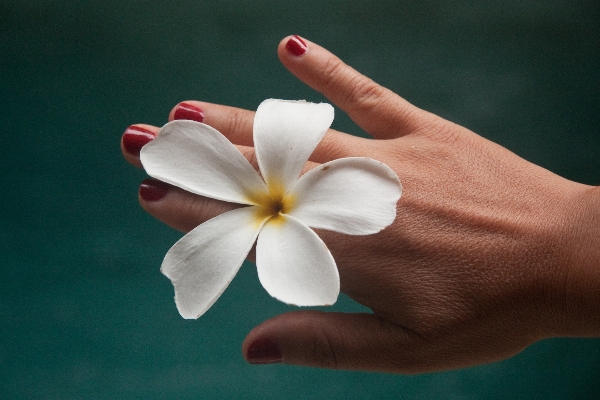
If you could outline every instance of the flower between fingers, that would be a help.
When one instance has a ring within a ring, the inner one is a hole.
[[[396,204],[401,195],[401,185],[395,173],[382,163],[366,158],[339,159],[320,166],[299,177],[302,168],[333,121],[333,109],[330,105],[278,100],[266,100],[257,109],[254,125],[254,142],[261,175],[257,173],[237,149],[216,130],[204,124],[191,121],[174,121],[164,126],[156,138],[141,150],[141,162],[149,175],[202,196],[248,205],[225,213],[200,225],[182,238],[169,250],[160,269],[173,282],[178,310],[184,318],[197,318],[209,309],[233,279],[253,244],[257,240],[257,268],[260,282],[270,295],[286,303],[302,306],[334,304],[339,293],[339,277],[334,260],[326,246],[310,227],[322,228],[355,235],[376,233],[392,223],[396,215]]]

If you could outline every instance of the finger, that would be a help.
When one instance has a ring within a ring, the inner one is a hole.
[[[139,156],[141,148],[146,144],[155,138],[158,133],[159,128],[150,125],[136,124],[127,128],[121,138],[121,142],[120,144],[123,156],[130,163],[140,168],[142,167]]]
[[[154,179],[147,179],[142,182],[139,191],[139,200],[142,207],[154,217],[175,229],[187,232],[204,222],[225,212],[241,206],[236,204],[216,200],[204,197]],[[256,170],[258,170],[258,163],[255,155],[254,148],[245,146],[235,146]],[[317,164],[306,164],[305,169],[314,168]]]
[[[141,205],[149,214],[173,228],[186,233],[203,223],[221,214],[243,206],[238,204],[221,201],[193,194],[182,189],[154,179],[145,179],[140,185],[138,193],[138,198]],[[252,261],[255,261],[255,248],[254,246],[246,258]]]
[[[154,179],[146,179],[141,183],[138,195],[141,206],[150,214],[167,225],[180,231],[187,232],[204,222],[225,212],[241,206],[237,204],[220,201],[204,197]],[[242,146],[237,147],[254,168],[258,171],[258,165],[253,148]],[[303,174],[319,165],[308,161],[301,172]]]
[[[202,122],[216,129],[229,139],[234,144],[246,146],[253,146],[253,130],[254,112],[238,108],[204,102],[190,100],[179,103],[172,109],[169,115],[169,121],[181,119],[187,119]]]
[[[216,129],[236,145],[253,146],[253,125],[255,112],[233,107],[198,101],[184,101],[173,108],[169,116],[169,120],[178,119],[192,119],[206,124]],[[309,159],[314,162],[323,163],[339,158],[357,155],[357,149],[363,149],[367,140],[329,129]]]
[[[140,184],[138,195],[139,201],[142,207],[151,215],[173,228],[184,232],[188,232],[202,223],[223,213],[234,209],[240,207],[240,205],[216,200],[193,194],[182,189],[154,179],[146,179]]]
[[[387,139],[399,137],[416,131],[420,120],[427,114],[391,91],[381,86],[344,63],[337,57],[325,49],[305,39],[295,36],[291,36],[282,40],[278,48],[278,55],[285,67],[302,81],[325,96],[349,115],[351,119],[367,132],[379,139]]]
[[[138,124],[129,126],[121,137],[121,148],[123,155],[127,161],[136,166],[142,168],[142,165],[140,159],[140,151],[143,146],[153,140],[158,134],[160,128],[148,125]],[[253,148],[246,146],[236,146],[237,148],[248,161],[252,164],[254,168],[258,170],[258,165]]]
[[[280,315],[265,322],[251,331],[244,341],[242,348],[244,356],[248,362],[256,364],[279,362],[296,365],[351,370],[363,370],[393,372],[414,372],[423,368],[420,364],[427,361],[414,356],[410,349],[418,347],[419,337],[410,331],[385,321],[373,314],[324,313],[317,311],[299,311]]]

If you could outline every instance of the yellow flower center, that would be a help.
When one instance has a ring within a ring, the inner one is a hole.
[[[290,194],[285,194],[283,186],[277,183],[272,183],[268,185],[268,192],[262,192],[252,193],[247,196],[249,200],[256,205],[256,211],[254,215],[254,220],[256,224],[260,225],[264,219],[269,218],[270,223],[282,224],[285,221],[282,215],[290,212],[294,205],[294,196]]]

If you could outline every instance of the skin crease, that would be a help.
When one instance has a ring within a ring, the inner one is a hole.
[[[307,40],[308,52],[298,57],[286,51],[287,37],[278,45],[280,61],[298,78],[327,97],[376,139],[365,139],[330,130],[310,158],[305,170],[339,157],[368,156],[386,164],[399,175],[404,189],[393,225],[374,235],[356,237],[318,230],[334,257],[339,268],[342,292],[373,310],[373,314],[347,314],[300,310],[271,318],[251,331],[242,345],[245,357],[253,343],[267,342],[275,345],[284,363],[319,367],[405,373],[414,373],[459,368],[500,360],[512,356],[539,339],[560,336],[600,336],[600,189],[566,180],[457,125],[417,108],[349,67],[325,49]],[[236,206],[196,196],[172,186],[163,200],[148,203],[140,198],[141,206],[156,218],[185,233],[208,219]],[[204,102],[185,101],[204,110],[204,122],[224,133],[256,167],[252,143],[253,112]],[[139,157],[128,154],[121,144],[126,160],[140,167]],[[140,124],[155,133],[158,128]]]

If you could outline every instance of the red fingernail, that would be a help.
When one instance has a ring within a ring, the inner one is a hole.
[[[282,361],[282,356],[280,351],[278,347],[275,343],[268,339],[259,339],[251,344],[247,349],[246,358],[249,363],[256,364],[266,364],[277,363]]]
[[[126,151],[130,154],[135,156],[139,156],[141,148],[156,137],[155,133],[151,131],[141,127],[137,126],[129,126],[123,135],[123,145]]]
[[[198,107],[192,105],[187,103],[181,103],[176,106],[173,118],[176,120],[191,120],[199,122],[202,122],[204,118],[204,114],[203,110]]]
[[[158,201],[165,197],[169,189],[169,185],[163,182],[153,179],[145,179],[141,184],[139,188],[139,194],[141,198],[145,201],[153,202]]]
[[[295,35],[288,40],[288,41],[286,45],[286,49],[292,54],[295,56],[300,56],[306,53],[308,48],[306,44],[299,36]]]

